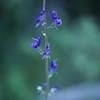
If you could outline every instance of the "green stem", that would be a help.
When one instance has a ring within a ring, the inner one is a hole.
[[[43,0],[43,10],[45,10],[46,6],[46,0]]]
[[[45,96],[45,100],[48,100],[48,96],[49,88],[49,84],[48,71],[49,63],[49,59],[47,57],[45,60],[45,72],[46,78],[46,82],[48,85]],[[47,20],[45,16],[45,24],[43,28],[44,29],[45,37],[45,47],[46,47],[48,43],[48,39],[47,26]],[[46,4],[46,0],[43,0],[43,9],[45,12]]]

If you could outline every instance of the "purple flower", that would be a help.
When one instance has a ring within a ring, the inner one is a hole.
[[[39,85],[37,88],[38,93],[40,94],[44,92],[48,87],[48,84],[46,83],[42,83],[44,84]]]
[[[58,18],[58,15],[56,11],[54,9],[51,13],[52,20],[54,20]]]
[[[53,75],[54,71],[55,73],[58,67],[57,60],[52,60],[50,64],[49,70],[50,74],[52,73]]]
[[[44,91],[45,90],[48,88],[48,83],[44,83],[41,85]]]
[[[44,16],[45,15],[45,11],[43,9],[40,13],[40,16]]]
[[[57,12],[54,10],[51,12],[52,21],[53,19],[54,24],[58,27],[62,25],[62,21],[58,16]]]
[[[41,42],[41,37],[40,36],[36,38],[34,38],[34,41],[32,43],[32,48],[38,48],[40,46]]]
[[[45,23],[46,12],[43,10],[40,12],[40,14],[36,20],[36,27],[39,27],[41,24],[43,26]]]
[[[48,43],[45,48],[42,54],[42,59],[49,58],[50,58],[51,52],[49,43]]]
[[[59,18],[54,21],[56,22],[54,22],[57,27],[61,26],[62,24],[62,20]]]
[[[55,86],[51,88],[50,93],[53,94],[58,92],[59,91],[59,87],[57,86]]]

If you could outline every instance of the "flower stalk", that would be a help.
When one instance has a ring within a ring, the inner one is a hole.
[[[48,100],[49,86],[49,81],[48,74],[49,76],[48,71],[49,65],[49,61],[48,57],[46,57],[45,62],[45,72],[46,80],[45,80],[48,86],[47,85],[47,89],[45,95],[45,100]],[[48,43],[48,38],[47,25],[47,20],[45,15],[44,23],[45,23],[43,27],[45,36],[45,49]],[[46,9],[46,0],[43,0],[43,11],[47,10]]]
[[[42,84],[37,87],[38,92],[39,94],[43,94],[45,98],[45,100],[48,100],[48,96],[49,96],[55,93],[59,90],[59,89],[60,88],[55,85],[51,87],[50,82],[50,80],[57,71],[58,68],[57,59],[50,59],[52,58],[51,55],[52,52],[51,51],[50,45],[48,39],[48,29],[48,25],[51,26],[53,27],[49,27],[50,28],[57,28],[61,26],[62,25],[62,21],[59,17],[57,12],[54,10],[52,10],[51,15],[52,22],[51,25],[49,25],[47,21],[46,8],[46,0],[43,0],[43,6],[39,16],[38,16],[36,20],[36,24],[35,26],[36,28],[41,27],[42,27],[42,35],[38,36],[35,38],[33,38],[32,47],[34,49],[40,54],[41,58],[45,63],[45,83]],[[44,39],[44,48],[41,48],[41,44],[43,39]]]

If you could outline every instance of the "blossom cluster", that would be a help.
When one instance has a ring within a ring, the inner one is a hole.
[[[50,43],[48,41],[43,49],[42,47],[41,49],[41,45],[43,40],[43,36],[41,35],[39,36],[38,36],[35,38],[33,38],[32,47],[34,49],[40,54],[42,60],[49,59],[48,72],[48,79],[52,78],[55,73],[57,72],[58,66],[57,59],[51,59],[52,53],[52,51],[50,47]],[[35,24],[36,28],[39,27],[44,27],[45,24],[47,24],[45,20],[46,18],[46,11],[42,10],[39,15],[36,19],[36,26]],[[56,11],[54,9],[51,13],[51,18],[52,22],[51,24],[53,23],[54,26],[58,28],[59,27],[62,25],[62,21],[59,17]],[[44,83],[38,86],[37,89],[40,94],[42,93],[45,94],[47,90],[48,86],[49,87],[47,82],[44,82]],[[54,86],[49,89],[49,93],[50,95],[57,92],[59,89],[59,87],[55,85],[56,86]]]
[[[62,21],[59,17],[56,11],[54,10],[53,9],[51,13],[51,17],[53,24],[57,27],[58,27],[62,25]],[[37,17],[36,22],[36,27],[43,26],[44,26],[45,23],[46,25],[45,21],[46,13],[43,9],[40,13],[41,14]]]

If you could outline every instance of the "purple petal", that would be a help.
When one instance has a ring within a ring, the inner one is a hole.
[[[45,11],[41,11],[39,16],[37,17],[36,22],[36,27],[39,27],[40,25],[43,26],[45,22],[46,21],[44,21],[46,16],[46,12]]]
[[[37,39],[36,37],[32,43],[32,48],[38,48],[40,46],[41,42],[41,37],[37,37]]]
[[[54,9],[51,13],[51,16],[53,20],[57,19],[58,17],[58,15],[56,11]]]
[[[62,25],[62,20],[59,18],[55,20],[55,25],[58,27]]]
[[[53,94],[58,92],[59,91],[59,87],[57,86],[55,86],[51,88],[50,93]]]
[[[42,59],[50,58],[51,54],[50,46],[51,45],[47,44],[44,50],[42,55]]]

